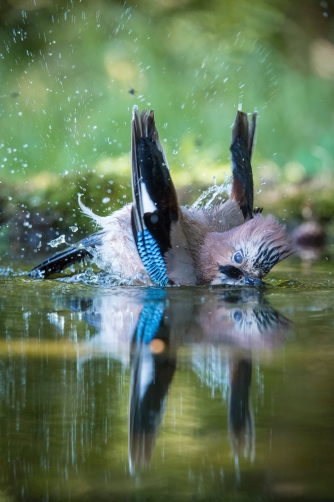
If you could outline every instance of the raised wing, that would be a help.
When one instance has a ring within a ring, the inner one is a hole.
[[[162,286],[170,283],[168,272],[167,255],[173,247],[173,237],[174,229],[178,226],[179,216],[179,207],[176,192],[169,171],[166,156],[160,143],[154,119],[154,112],[145,110],[139,115],[138,108],[134,106],[132,122],[132,187],[133,193],[132,226],[134,238],[143,264],[153,281]]]
[[[232,139],[230,148],[231,154],[233,181],[231,197],[237,201],[245,219],[250,219],[253,217],[254,205],[254,191],[251,159],[253,151],[257,117],[256,112],[252,116],[251,124],[249,126],[247,114],[238,110],[232,133]]]

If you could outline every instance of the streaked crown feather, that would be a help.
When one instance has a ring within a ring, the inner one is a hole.
[[[230,243],[237,253],[239,249],[243,256],[243,262],[253,273],[257,270],[261,277],[265,276],[275,264],[286,258],[294,252],[294,248],[291,239],[286,233],[286,226],[280,223],[271,215],[264,217],[260,214],[256,214],[253,219],[233,229],[229,233],[229,239]]]

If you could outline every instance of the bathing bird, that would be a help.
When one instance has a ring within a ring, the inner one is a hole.
[[[159,139],[153,110],[139,112],[135,105],[131,125],[131,153],[133,202],[105,218],[95,214],[79,200],[80,209],[101,227],[99,231],[83,239],[75,245],[55,254],[35,267],[29,274],[34,277],[45,277],[63,270],[71,264],[87,259],[91,260],[101,269],[123,278],[135,277],[144,272],[152,282],[160,286],[173,285],[214,285],[218,284],[258,286],[263,284],[262,280],[275,264],[286,258],[294,251],[292,242],[286,233],[286,228],[271,215],[263,217],[260,210],[254,209],[254,191],[251,158],[253,153],[257,114],[253,114],[249,123],[247,114],[238,110],[234,124],[230,148],[232,168],[232,188],[229,198],[210,207],[181,207],[171,177],[166,156]]]

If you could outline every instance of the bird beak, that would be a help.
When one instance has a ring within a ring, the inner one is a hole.
[[[263,286],[266,284],[259,278],[250,276],[250,275],[245,274],[244,277],[245,285],[252,286]]]

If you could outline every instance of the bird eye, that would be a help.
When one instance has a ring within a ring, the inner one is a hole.
[[[243,316],[242,313],[242,311],[238,309],[236,309],[233,314],[233,318],[235,322],[240,322]]]
[[[234,261],[238,264],[241,264],[243,260],[243,256],[242,256],[241,252],[236,252],[233,257]]]

